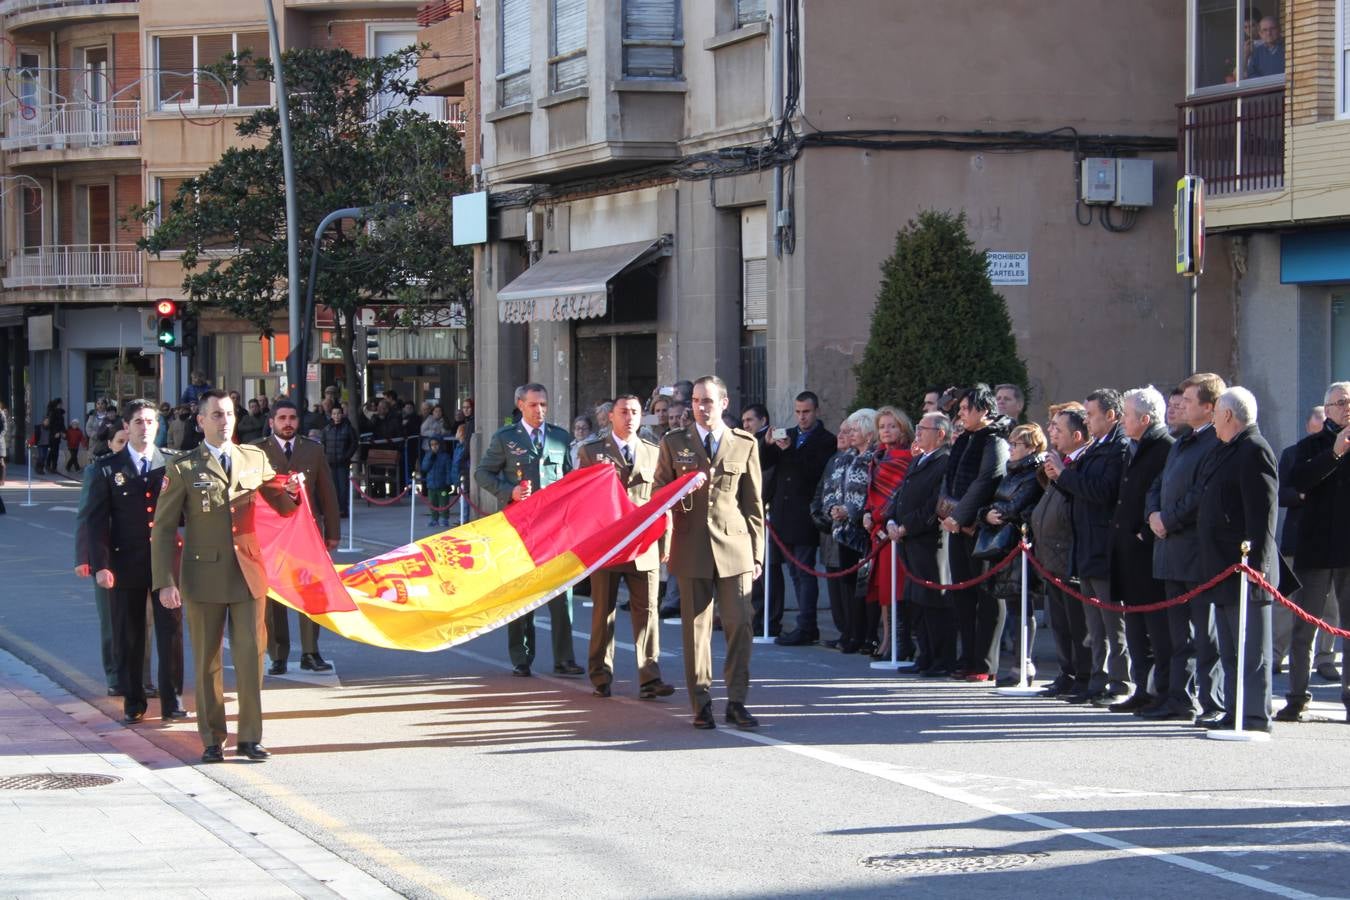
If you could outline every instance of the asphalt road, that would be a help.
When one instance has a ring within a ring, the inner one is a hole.
[[[637,701],[631,650],[620,646],[615,698],[595,700],[585,679],[511,677],[502,633],[435,655],[384,651],[324,635],[321,649],[337,665],[337,678],[268,678],[264,699],[269,763],[202,767],[202,772],[408,895],[502,897],[965,897],[1350,896],[1350,736],[1334,685],[1314,685],[1323,722],[1279,726],[1267,745],[1207,741],[1196,729],[1036,699],[1003,699],[986,686],[904,679],[822,648],[756,647],[749,705],[764,725],[756,732],[691,729],[676,621],[662,626],[664,675],[681,689],[665,702]],[[75,487],[40,485],[35,508],[22,508],[23,492],[12,481],[2,493],[10,511],[0,519],[0,643],[113,715],[119,706],[102,694],[91,584],[71,575]],[[194,723],[164,727],[150,718],[140,732],[187,763],[201,752]],[[406,540],[407,507],[380,512],[358,508],[372,550],[374,536]],[[577,657],[584,660],[589,614],[578,602]],[[546,634],[537,671],[551,670]]]

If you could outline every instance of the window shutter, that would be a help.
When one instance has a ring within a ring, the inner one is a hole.
[[[238,105],[243,107],[266,106],[271,104],[271,86],[269,82],[260,78],[255,78],[250,74],[251,80],[238,88]],[[252,50],[252,60],[257,61],[271,58],[267,32],[239,33],[237,43],[238,51],[241,55],[247,50]]]
[[[233,34],[198,35],[197,68],[201,70],[218,64],[234,53]],[[198,105],[207,106],[228,105],[233,92],[227,81],[216,74],[198,71]]]
[[[743,259],[743,323],[745,327],[767,326],[768,287],[767,282],[767,259],[763,258]]]
[[[22,239],[24,249],[37,249],[43,245],[43,193],[40,188],[24,187],[22,191]]]
[[[580,51],[584,52],[552,64],[552,90],[556,92],[583,86],[587,83],[587,61],[584,53],[587,45],[586,22],[586,0],[553,0],[553,43],[552,56],[556,57]]]
[[[160,71],[158,102],[162,104],[192,103],[195,99],[192,72],[194,68],[194,38],[190,36],[157,37],[157,66]]]
[[[673,79],[681,75],[681,48],[676,45],[681,36],[678,0],[624,0],[624,73],[626,77]]]
[[[500,106],[506,107],[530,100],[529,68],[530,64],[530,23],[529,10],[530,0],[501,0],[501,75],[508,76],[502,79],[500,89]]]
[[[766,0],[736,0],[736,24],[738,28],[754,22],[764,21],[767,17],[766,8]]]
[[[1338,0],[1339,7],[1338,14],[1340,29],[1338,51],[1340,55],[1340,76],[1341,82],[1338,86],[1339,104],[1339,112],[1343,115],[1350,115],[1350,0]]]

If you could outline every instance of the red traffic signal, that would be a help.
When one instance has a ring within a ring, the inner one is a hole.
[[[156,305],[156,314],[161,317],[170,318],[177,316],[177,306],[176,302],[170,299],[160,299]]]

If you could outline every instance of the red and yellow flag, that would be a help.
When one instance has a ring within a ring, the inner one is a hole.
[[[538,607],[601,567],[629,561],[657,541],[664,531],[667,510],[702,483],[702,473],[690,473],[657,492],[640,508],[631,502],[611,466],[597,465],[578,470],[498,513],[403,546],[344,569],[340,574],[332,564],[305,497],[300,512],[283,518],[265,504],[256,504],[255,523],[267,568],[271,596],[343,637],[381,647],[429,652],[466,642]]]

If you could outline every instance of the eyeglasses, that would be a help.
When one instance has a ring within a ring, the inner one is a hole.
[[[939,432],[943,430],[936,426],[930,426],[921,424],[916,427],[916,431],[935,431]]]
[[[1324,404],[1327,407],[1333,407],[1342,408],[1350,406],[1350,396],[1337,401],[1328,402]]]

